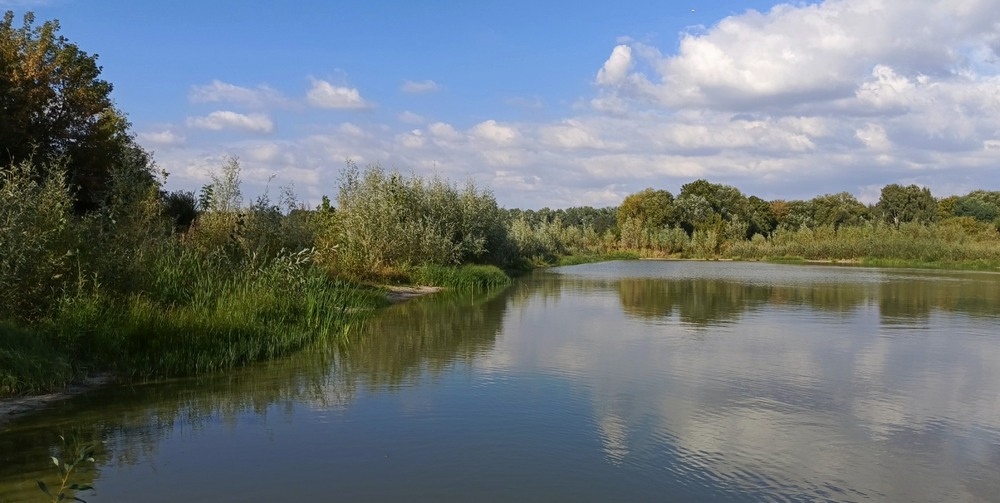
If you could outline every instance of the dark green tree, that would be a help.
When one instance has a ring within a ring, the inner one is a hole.
[[[105,200],[113,171],[125,169],[144,172],[149,183],[153,183],[150,156],[137,145],[129,132],[129,124],[124,115],[115,108],[110,96],[113,85],[100,78],[101,67],[97,65],[97,55],[87,54],[58,33],[60,27],[58,21],[47,21],[36,27],[33,13],[24,14],[21,27],[14,27],[14,12],[7,11],[0,22],[0,153],[0,170],[29,159],[38,171],[58,161],[64,162],[67,182],[75,193],[75,207],[78,212],[97,209]]]
[[[970,194],[970,195],[959,197],[955,202],[953,208],[953,214],[956,216],[969,216],[984,222],[994,222],[1000,215],[1000,208],[996,205],[982,197],[977,197],[977,195]]]
[[[926,223],[935,221],[937,214],[937,202],[932,195],[929,189],[920,187],[916,185],[903,186],[896,184],[889,184],[882,189],[880,199],[876,206],[876,210],[886,222],[898,227],[900,224],[910,222]]]
[[[750,227],[748,231],[749,235],[760,234],[766,236],[770,234],[777,226],[777,218],[770,203],[756,196],[749,196],[748,201],[750,209]]]
[[[811,202],[813,222],[818,225],[828,225],[838,228],[842,226],[854,226],[862,224],[868,218],[868,208],[849,193],[843,192],[836,194],[830,194],[814,197]]]

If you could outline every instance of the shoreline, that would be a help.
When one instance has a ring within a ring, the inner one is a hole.
[[[107,385],[113,384],[116,380],[111,374],[99,374],[84,378],[80,382],[72,383],[63,389],[45,394],[0,398],[0,428],[5,427],[7,423],[26,415],[40,411],[58,402],[81,395]],[[387,286],[382,286],[386,291],[386,296],[391,306],[418,297],[440,292],[445,290],[441,287],[421,286]]]

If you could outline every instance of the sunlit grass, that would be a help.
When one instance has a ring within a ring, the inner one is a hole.
[[[510,284],[511,278],[496,266],[488,265],[443,266],[429,264],[420,267],[415,270],[411,277],[412,282],[420,285],[437,286],[460,290],[496,288]]]

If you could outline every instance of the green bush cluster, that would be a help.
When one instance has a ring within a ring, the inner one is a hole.
[[[86,373],[111,371],[120,376],[162,376],[217,370],[285,354],[318,339],[343,333],[372,308],[386,302],[381,292],[336,279],[315,262],[313,219],[309,212],[283,211],[263,196],[249,206],[241,205],[238,161],[232,158],[203,192],[211,195],[187,231],[179,236],[158,186],[116,171],[99,208],[81,215],[72,212],[73,195],[58,167],[41,170],[50,174],[40,179],[33,174],[40,171],[25,161],[0,172],[0,348],[0,395],[36,392],[60,386]]]
[[[375,279],[408,275],[414,268],[425,264],[454,265],[477,263],[507,267],[516,262],[516,251],[509,237],[505,215],[489,191],[476,188],[470,181],[462,190],[437,176],[427,179],[414,175],[406,177],[394,171],[388,172],[376,164],[362,170],[350,162],[341,179],[338,198],[338,206],[321,230],[325,264],[337,273],[360,279]]]

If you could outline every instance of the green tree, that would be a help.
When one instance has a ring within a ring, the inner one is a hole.
[[[937,214],[937,203],[929,189],[920,187],[916,185],[903,186],[896,184],[889,184],[882,189],[880,199],[876,206],[876,210],[886,222],[898,227],[903,223],[911,222],[926,223],[935,221]]]
[[[739,221],[741,227],[752,220],[752,210],[749,200],[737,188],[726,185],[711,183],[705,180],[697,180],[683,186],[676,202],[682,226],[688,231],[712,229],[721,233],[725,222]],[[745,226],[749,232],[750,226]]]
[[[862,224],[868,216],[868,208],[849,193],[843,192],[836,194],[829,194],[815,197],[811,201],[812,217],[816,225],[830,225],[836,229],[842,226],[854,226]]]
[[[777,226],[777,219],[772,204],[756,196],[749,196],[748,201],[750,208],[749,223],[750,227],[748,231],[749,235],[760,234],[767,237]]]
[[[953,215],[958,216],[969,216],[984,222],[992,222],[1000,216],[1000,208],[990,202],[978,197],[967,195],[957,199],[953,207]]]
[[[112,85],[100,77],[101,67],[97,65],[97,55],[87,54],[58,33],[60,27],[58,21],[47,21],[36,27],[33,13],[24,14],[21,27],[14,27],[14,13],[8,10],[0,23],[0,118],[0,160],[3,169],[26,160],[34,160],[33,166],[40,171],[61,162],[64,166],[68,184],[75,192],[75,207],[78,212],[96,209],[104,202],[114,169],[123,167],[145,173],[148,184],[153,182],[150,156],[133,141],[125,116],[114,107],[111,97]],[[37,172],[35,176],[41,179],[46,173]]]
[[[814,213],[811,201],[794,200],[790,201],[778,200],[770,202],[775,217],[776,228],[791,230],[796,230],[815,227],[815,222],[813,218]]]
[[[630,219],[634,219],[642,223],[646,228],[655,229],[668,226],[674,221],[674,196],[668,191],[649,188],[627,196],[618,208],[616,218],[620,228]]]

